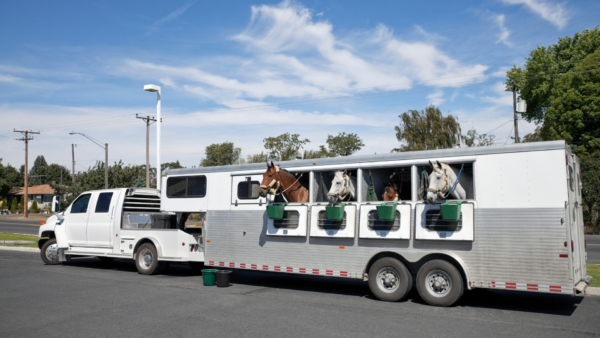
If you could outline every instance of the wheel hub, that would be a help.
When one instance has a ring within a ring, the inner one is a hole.
[[[427,285],[427,289],[432,296],[441,297],[447,295],[450,290],[452,286],[451,278],[449,276],[445,271],[439,270],[432,270],[427,276],[426,281]]]
[[[50,260],[54,262],[57,262],[58,260],[58,248],[57,244],[53,244],[46,249],[46,257]]]
[[[148,266],[150,266],[152,263],[152,255],[150,253],[146,253],[144,256],[144,263]]]
[[[380,289],[388,293],[393,292],[399,287],[399,276],[397,271],[390,267],[382,267],[377,274],[377,279]]]

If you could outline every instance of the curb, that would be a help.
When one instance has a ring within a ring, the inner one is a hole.
[[[0,245],[6,245],[23,244],[32,244],[36,243],[35,241],[19,240],[2,240],[1,242],[0,240]]]
[[[590,287],[588,286],[585,291],[585,295],[588,296],[600,296],[600,287]]]
[[[40,251],[41,250],[37,248],[19,247],[14,247],[4,246],[0,246],[0,250],[13,251],[30,252],[34,252],[39,253]]]

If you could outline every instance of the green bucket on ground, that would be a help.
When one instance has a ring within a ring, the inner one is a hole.
[[[385,203],[383,203],[379,206],[377,206],[377,211],[378,217],[380,221],[394,221],[396,216],[396,211],[397,203],[393,203],[393,205],[388,205]]]
[[[269,205],[267,206],[267,210],[268,218],[270,219],[277,220],[281,220],[283,217],[285,207],[285,203],[280,205]]]
[[[451,204],[447,201],[441,205],[440,208],[443,220],[445,221],[452,222],[456,222],[460,221],[461,213],[461,201],[456,201],[455,203]]]
[[[345,203],[343,203],[339,205],[329,206],[326,207],[326,211],[328,220],[333,221],[342,221],[343,219],[344,213]]]
[[[206,286],[214,286],[216,282],[216,269],[204,269],[203,271],[202,269],[203,281],[203,285]]]

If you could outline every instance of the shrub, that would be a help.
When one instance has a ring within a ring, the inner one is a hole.
[[[17,199],[15,196],[14,198],[11,205],[11,210],[10,208],[11,213],[15,213],[17,211],[18,203]]]
[[[34,213],[38,213],[39,211],[39,210],[38,206],[37,201],[34,200],[30,209],[30,211]]]
[[[2,203],[1,210],[6,210],[7,208],[7,200],[5,199],[3,199]]]
[[[25,200],[23,195],[21,198],[21,200],[19,206],[19,211],[24,212],[24,208]]]

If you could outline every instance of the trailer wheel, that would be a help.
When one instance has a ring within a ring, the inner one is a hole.
[[[463,279],[457,268],[452,264],[444,260],[433,260],[424,264],[419,270],[417,276],[417,289],[422,299],[430,305],[445,307],[453,305],[461,298],[464,291]]]
[[[369,286],[374,295],[380,300],[393,302],[401,300],[405,298],[412,287],[413,281],[410,273],[403,263],[396,259],[391,257],[385,257],[376,261],[369,270]]]
[[[40,254],[42,259],[46,264],[51,265],[57,265],[62,263],[59,260],[58,247],[56,239],[50,239],[45,242],[41,249]]]
[[[160,269],[163,265],[159,266],[158,257],[156,249],[151,243],[143,243],[138,249],[136,253],[136,267],[139,273],[147,275],[152,275],[160,273]]]

